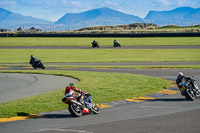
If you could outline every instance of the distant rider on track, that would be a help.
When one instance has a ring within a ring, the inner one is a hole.
[[[180,71],[177,75],[176,83],[179,89],[182,87],[182,83],[186,82],[187,81],[191,80],[191,77],[189,77],[183,76],[185,75],[181,72]],[[194,87],[194,89],[196,90],[198,97],[200,94],[200,90],[199,90]],[[194,85],[193,84],[193,86],[194,86]]]
[[[31,55],[30,58],[30,64],[36,65],[34,64],[39,60],[33,55]]]
[[[99,47],[99,45],[97,41],[95,40],[94,39],[92,43],[91,43],[93,48],[96,47],[100,48]]]

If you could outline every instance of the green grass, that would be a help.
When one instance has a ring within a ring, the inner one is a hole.
[[[62,66],[58,65],[50,66],[49,64],[49,67],[58,67],[62,69],[63,68],[84,68],[88,67],[100,69],[109,68],[107,69],[118,68],[123,68],[138,69],[200,69],[200,65],[128,65],[130,66],[126,65],[128,66],[116,65],[108,65],[110,66],[106,65],[79,65],[81,66],[77,65],[68,65],[64,66],[66,65]]]
[[[164,50],[160,49],[87,49],[46,49],[0,49],[0,63],[29,63],[30,55],[33,54],[38,58],[42,60],[44,64],[48,62],[120,62],[141,62],[148,61],[146,62],[159,61],[200,61],[200,49],[168,49]],[[169,87],[170,83],[167,81],[162,79],[140,75],[113,73],[82,72],[58,70],[0,70],[0,72],[14,72],[37,73],[59,75],[68,76],[80,79],[80,82],[76,85],[80,89],[88,92],[93,95],[93,100],[97,103],[101,103],[122,100],[128,98],[138,97],[157,92],[165,87]],[[134,45],[200,45],[200,37],[188,37],[186,38],[182,37],[178,38],[174,38],[0,38],[0,46],[91,46],[91,41],[95,39],[102,45],[112,45],[113,40],[115,39],[119,40],[121,44],[129,46]],[[0,104],[0,117],[7,117],[16,116],[20,113],[31,114],[37,114],[41,112],[46,112],[56,110],[66,109],[66,106],[60,101],[64,96],[64,88],[60,88],[59,90],[52,92],[6,103]],[[163,68],[163,66],[135,66],[141,68]],[[188,66],[191,67],[195,67],[199,68],[198,64],[197,66]],[[130,67],[128,66],[119,66],[122,67]],[[182,66],[174,66],[178,68]],[[169,68],[170,66],[164,66]]]
[[[8,38],[0,38],[0,46],[86,46],[91,47],[91,42],[95,39],[98,41],[100,46],[112,46],[113,42],[114,38],[115,39],[119,40],[122,46],[126,46],[143,45],[200,45],[200,37],[158,37],[136,38],[115,38],[101,37],[103,38],[98,37],[92,38],[93,37],[88,37],[82,38],[84,37],[80,37],[72,38],[74,37],[68,38],[48,38],[36,37],[38,38],[30,37],[21,37],[16,38],[14,37],[10,37]]]
[[[78,79],[81,81],[77,84],[77,88],[92,94],[94,102],[101,103],[122,100],[128,98],[143,96],[149,94],[151,94],[170,86],[171,84],[169,81],[158,78],[141,75],[126,74],[114,73],[104,73],[92,72],[70,71],[65,71],[57,70],[59,71],[41,70],[0,70],[0,72],[11,72],[36,73],[49,74],[67,76],[73,77]],[[56,91],[27,98],[23,99],[0,104],[0,117],[7,117],[16,116],[20,113],[31,114],[37,114],[41,112],[47,112],[51,111],[56,110],[66,109],[68,107],[60,101],[64,96],[64,88],[63,88]]]
[[[79,68],[89,68],[104,69],[121,68],[139,69],[200,69],[200,65],[45,65],[45,67],[55,68],[53,67],[55,67],[62,70],[62,69]],[[14,65],[5,64],[1,64],[0,67],[30,67],[30,64],[22,64],[17,65],[16,63],[16,65],[12,64]]]
[[[163,62],[172,61],[200,61],[200,49],[86,49],[88,50],[82,49],[30,49],[0,49],[0,62],[3,63],[28,63],[30,59],[30,55],[33,54],[39,59],[42,59],[43,63],[52,62],[142,62],[165,61]]]
[[[166,26],[163,26],[158,29],[162,29],[164,30],[168,29],[172,30],[181,29],[186,29],[184,30],[193,29],[200,29],[200,26],[199,25],[193,26],[186,26],[182,27],[174,25],[170,25]]]
[[[71,69],[75,68],[73,69],[80,68],[89,68],[104,69],[121,68],[139,69],[200,69],[200,65],[45,65],[45,67],[53,68],[57,67],[56,68],[63,70],[61,69]],[[5,64],[1,64],[0,67],[31,67],[30,64],[22,64],[17,65],[16,63],[16,65],[12,64],[14,65]]]

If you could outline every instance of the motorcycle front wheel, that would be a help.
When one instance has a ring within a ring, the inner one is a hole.
[[[92,110],[93,108],[93,113],[95,114],[99,114],[100,112],[100,111],[99,107],[95,104],[93,102]]]
[[[70,112],[73,117],[78,117],[82,116],[82,111],[81,107],[73,103],[74,104],[70,104],[68,107],[69,112]]]
[[[37,69],[37,67],[36,67],[33,65],[32,64],[33,69]]]
[[[40,68],[45,69],[45,67],[41,62],[40,67]]]

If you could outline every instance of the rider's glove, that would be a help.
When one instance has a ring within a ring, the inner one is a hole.
[[[81,94],[83,95],[87,94],[85,92],[81,91]]]

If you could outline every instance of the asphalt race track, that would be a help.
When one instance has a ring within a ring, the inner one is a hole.
[[[193,102],[185,101],[184,97],[182,97],[180,93],[172,95],[158,94],[148,95],[156,97],[156,99],[142,102],[131,102],[117,101],[113,103],[114,107],[102,109],[100,114],[96,115],[86,115],[80,118],[72,118],[68,111],[66,110],[51,112],[42,113],[43,117],[42,118],[28,119],[27,120],[10,122],[0,123],[0,133],[23,133],[21,132],[29,133],[27,132],[36,133],[56,133],[65,132],[69,133],[74,132],[86,132],[84,133],[91,132],[97,133],[106,132],[110,133],[119,132],[142,132],[146,133],[153,132],[151,133],[160,132],[166,133],[169,132],[179,133],[186,132],[195,132],[199,131],[200,105],[200,99]],[[148,73],[147,75],[157,76],[173,80],[175,79],[176,73],[180,70],[173,70],[171,73],[165,70],[144,70]],[[199,70],[192,69],[190,70],[183,70],[189,75],[194,75],[200,85],[200,77]],[[117,69],[116,71],[121,72],[127,72],[122,69]],[[101,68],[99,71],[110,71],[110,69],[106,70]],[[134,73],[134,71],[129,70],[128,73]],[[91,71],[98,71],[97,68]]]
[[[0,86],[1,84],[0,91],[0,103],[7,102],[32,96],[45,93],[48,92],[54,91],[58,89],[65,88],[67,84],[71,83],[71,82],[75,83],[79,81],[76,80],[71,78],[60,76],[47,75],[35,74],[23,74],[17,73],[19,74],[13,73],[0,73]]]
[[[184,97],[180,93],[172,94],[166,94],[156,93],[147,96],[156,98],[155,99],[139,102],[134,102],[122,100],[120,101],[114,101],[111,103],[103,103],[113,106],[109,108],[105,108],[101,110],[100,114],[96,115],[86,115],[79,118],[72,118],[67,109],[65,110],[50,112],[44,112],[40,114],[44,116],[43,117],[18,121],[8,122],[4,122],[0,123],[0,133],[162,133],[186,133],[191,132],[198,133],[200,130],[200,122],[199,124],[200,116],[200,99],[196,99],[195,101],[186,101]],[[140,69],[114,68],[110,69],[86,68],[66,69],[61,70],[85,71],[106,72],[117,72],[124,73],[141,74],[169,79],[170,80],[175,80],[177,72],[181,71],[189,76],[193,75],[199,85],[200,85],[200,70],[198,69]],[[24,87],[28,83],[34,82],[30,75],[31,80],[26,82],[15,80],[16,87],[24,84]],[[15,67],[13,68],[3,68],[6,69],[23,69],[27,70],[32,68],[19,68]],[[8,81],[17,78],[12,76],[6,80]],[[175,87],[170,87],[169,90],[179,90]],[[51,70],[60,69],[58,68],[49,68],[45,68]],[[38,80],[40,75],[34,75]],[[200,64],[197,61],[196,64]],[[4,85],[5,88],[8,85]],[[34,84],[29,84],[36,86]],[[0,78],[2,78],[1,74]]]

